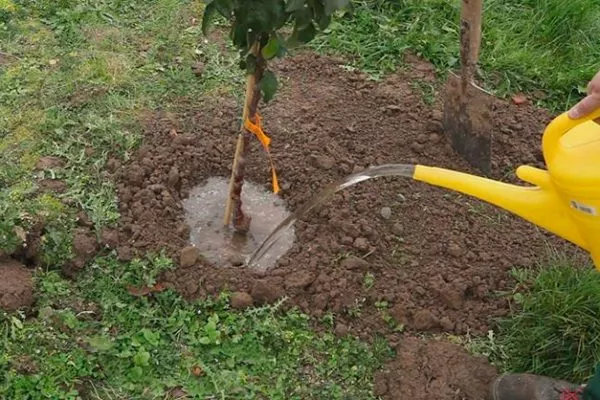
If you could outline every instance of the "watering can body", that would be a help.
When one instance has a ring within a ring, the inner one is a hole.
[[[470,195],[505,209],[579,246],[589,252],[597,269],[600,269],[600,126],[593,121],[600,117],[600,109],[584,118],[573,120],[565,113],[558,116],[545,129],[542,141],[542,148],[547,170],[526,166],[519,167],[516,172],[518,177],[532,186],[512,185],[481,177],[440,168],[419,165],[415,167],[414,179]]]
[[[543,136],[543,152],[551,182],[565,209],[572,220],[579,237],[575,243],[590,252],[596,268],[600,269],[600,125],[593,121],[600,117],[600,111],[597,111],[583,120],[572,120],[565,114],[561,115],[549,124]]]

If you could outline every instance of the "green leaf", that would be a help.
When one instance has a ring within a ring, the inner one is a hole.
[[[150,353],[142,349],[140,349],[134,357],[133,361],[136,366],[148,366],[149,364],[150,357]]]
[[[13,316],[12,315],[11,320],[12,324],[18,329],[23,329],[23,324],[21,320]]]
[[[207,345],[211,343],[211,339],[209,337],[205,336],[204,336],[200,338],[199,341],[200,344]]]
[[[160,338],[160,333],[151,331],[152,330],[147,329],[143,328],[145,329],[142,329],[142,334],[144,338],[149,344],[153,346],[157,346],[159,344]]]
[[[288,12],[292,12],[300,9],[305,6],[306,0],[288,0],[286,6],[286,11]]]
[[[287,44],[286,40],[280,33],[276,32],[275,34],[277,38],[279,43],[279,47],[278,51],[276,55],[278,57],[280,57],[284,56],[287,51]]]
[[[276,35],[272,35],[267,43],[262,49],[262,54],[264,58],[268,60],[271,59],[277,55],[278,55],[280,48],[280,43],[279,39]]]
[[[131,377],[135,380],[140,380],[143,376],[144,373],[142,368],[138,366],[131,368]]]
[[[260,80],[259,85],[263,95],[263,100],[267,103],[273,98],[276,91],[278,87],[278,82],[276,77],[272,71],[266,70],[263,75],[262,79]]]
[[[303,43],[307,43],[311,41],[316,36],[317,32],[317,31],[313,23],[310,23],[309,25],[302,29],[298,30],[295,32],[295,36],[297,40]]]
[[[100,335],[95,335],[97,336],[90,337],[88,340],[89,345],[96,351],[100,352],[104,352],[109,350],[113,347],[113,343],[108,337]]]
[[[210,26],[216,14],[217,10],[217,8],[214,2],[211,2],[205,7],[202,19],[202,31],[204,35],[207,35],[210,28]]]
[[[232,19],[231,18],[231,15],[233,11],[233,6],[231,0],[213,0],[215,1],[210,4],[215,4],[216,7],[218,11],[222,16],[228,20]]]
[[[246,34],[247,32],[246,28],[241,24],[236,22],[233,25],[231,29],[231,39],[234,45],[240,49],[246,49],[248,45],[247,38]]]
[[[245,60],[242,61],[243,65],[242,69],[246,70],[247,74],[253,74],[256,68],[256,61],[257,63],[256,57],[251,53],[250,53],[246,56]]]
[[[320,3],[322,2],[317,2],[315,3],[314,12],[314,20],[318,23],[319,29],[324,30],[328,27],[331,21],[331,16],[326,14],[325,11],[324,6]]]
[[[210,319],[207,323],[204,328],[204,331],[206,335],[211,341],[215,341],[218,335],[217,326],[216,322],[214,319]]]
[[[293,16],[295,21],[295,26],[298,30],[310,25],[313,18],[313,10],[309,7],[304,7],[295,11]]]
[[[325,11],[326,15],[331,15],[337,10],[341,9],[345,7],[349,4],[350,0],[325,0]]]

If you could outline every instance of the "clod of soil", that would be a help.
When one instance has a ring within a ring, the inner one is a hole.
[[[49,179],[45,179],[38,182],[39,187],[41,192],[45,193],[50,192],[59,193],[63,193],[68,189],[67,185],[64,181],[58,180]]]
[[[354,256],[350,256],[342,261],[340,264],[341,267],[345,269],[352,270],[367,270],[369,266],[369,263],[363,259]]]
[[[134,258],[134,254],[131,248],[127,246],[121,246],[117,248],[117,258],[121,261],[129,261],[133,259]]]
[[[272,281],[262,280],[257,280],[252,287],[251,291],[251,295],[257,304],[261,304],[272,303],[284,296],[285,293],[280,283]]]
[[[88,216],[84,211],[80,211],[77,215],[77,220],[76,220],[78,225],[81,226],[90,228],[93,227],[93,223]]]
[[[424,340],[412,337],[405,337],[396,348],[396,359],[386,366],[384,370],[377,373],[375,379],[375,394],[387,399],[435,400],[483,400],[487,398],[488,386],[498,372],[496,368],[490,365],[484,357],[472,357],[463,347],[440,340]]]
[[[85,228],[78,228],[74,231],[73,238],[73,248],[74,258],[63,266],[62,271],[68,277],[73,277],[84,268],[87,262],[91,260],[99,249],[98,243],[93,233],[89,230]]]
[[[31,375],[35,374],[39,372],[39,368],[34,360],[28,355],[24,355],[15,358],[11,362],[11,367],[19,373],[25,375]]]
[[[36,266],[40,264],[41,258],[41,242],[44,231],[45,223],[41,219],[36,219],[26,231],[20,227],[18,235],[23,241],[22,245],[18,248],[12,256],[14,259],[18,260],[28,266]]]
[[[191,67],[193,73],[196,77],[201,78],[203,73],[204,73],[205,67],[204,63],[202,62],[195,62]]]
[[[334,329],[334,334],[339,337],[341,337],[346,336],[349,331],[349,329],[345,324],[341,323],[337,323]]]
[[[0,309],[7,311],[14,311],[30,307],[34,304],[32,273],[17,261],[7,257],[4,257],[0,259]]]
[[[189,267],[194,265],[198,259],[199,257],[199,252],[197,248],[193,246],[188,246],[183,249],[182,248],[180,259],[180,265],[183,267]]]
[[[232,308],[237,309],[244,309],[250,307],[253,303],[253,299],[251,295],[245,292],[236,292],[231,295],[230,302]]]
[[[112,229],[108,228],[104,228],[101,232],[101,243],[102,245],[112,249],[116,248],[119,244],[119,234],[117,230]]]
[[[65,163],[61,158],[50,156],[42,156],[44,157],[40,157],[40,158],[36,164],[36,169],[39,170],[55,169],[59,169],[64,167]]]
[[[88,230],[84,229],[78,229],[74,231],[73,246],[73,250],[76,256],[83,258],[87,261],[91,259],[94,255],[98,249],[98,245],[96,239],[92,233]]]

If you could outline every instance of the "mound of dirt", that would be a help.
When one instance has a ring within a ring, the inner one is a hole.
[[[246,293],[258,305],[288,295],[290,303],[317,317],[330,310],[351,333],[369,338],[373,332],[382,332],[397,341],[393,328],[402,324],[407,331],[417,331],[486,334],[492,318],[506,314],[507,301],[491,293],[511,287],[507,272],[513,265],[528,266],[546,255],[549,245],[576,253],[570,245],[516,217],[477,200],[401,178],[384,178],[362,183],[334,196],[330,201],[296,223],[296,244],[269,273],[260,273],[237,266],[216,267],[199,257],[164,275],[164,281],[188,298],[207,296],[223,290]],[[435,82],[430,65],[414,59],[410,67],[380,82],[369,81],[362,73],[344,71],[342,60],[306,53],[285,59],[275,66],[287,82],[272,103],[263,110],[265,129],[272,139],[272,152],[283,190],[281,194],[291,211],[299,208],[324,186],[371,165],[391,163],[419,163],[475,173],[452,149],[441,132],[442,106],[439,100],[429,106],[415,81]],[[241,107],[230,97],[191,106],[187,103],[179,113],[161,112],[145,116],[145,144],[127,165],[114,166],[122,217],[117,251],[121,259],[163,249],[176,260],[184,259],[181,251],[189,245],[189,227],[185,225],[182,204],[192,188],[213,176],[229,177]],[[514,182],[513,170],[521,163],[544,167],[539,147],[541,134],[551,116],[541,110],[498,100],[491,111],[494,121],[493,178]],[[261,146],[254,142],[246,169],[247,179],[270,187],[269,164]],[[464,371],[456,369],[447,381],[475,372],[467,361]],[[448,361],[440,350],[426,353],[444,362]]]
[[[26,231],[21,228],[15,228],[19,237],[23,242],[11,256],[15,259],[30,267],[39,265],[41,261],[42,237],[44,233],[45,223],[40,219],[36,219]]]
[[[360,307],[370,317],[347,321],[357,332],[385,328],[386,324],[374,307],[376,302],[386,301],[395,320],[414,330],[485,333],[491,318],[507,312],[505,300],[490,296],[491,292],[508,288],[506,271],[514,265],[529,265],[546,254],[547,244],[566,246],[563,242],[516,217],[474,199],[404,179],[385,178],[363,183],[343,192],[296,224],[297,243],[266,276],[237,267],[216,268],[201,259],[165,276],[186,297],[203,296],[226,288],[250,293],[257,301],[286,295],[303,310],[318,315],[329,310],[343,315],[350,309]],[[431,71],[422,62],[377,84],[358,73],[343,72],[339,60],[302,53],[277,65],[281,74],[291,79],[275,101],[263,111],[267,132],[273,137],[272,150],[284,190],[282,195],[291,211],[298,208],[325,185],[370,165],[405,162],[426,164],[473,172],[442,137],[441,126],[442,111],[439,101],[432,106],[426,105],[418,88],[410,82],[434,79]],[[122,218],[119,252],[128,258],[137,253],[164,248],[177,260],[189,241],[189,228],[185,225],[181,201],[191,189],[211,176],[228,176],[238,125],[239,105],[226,97],[215,104],[204,104],[194,112],[151,115],[146,120],[146,141],[132,162],[116,169]],[[522,162],[543,167],[539,151],[540,135],[550,117],[543,111],[498,100],[494,105],[494,178],[507,180],[507,172]],[[269,185],[268,162],[258,142],[252,148],[246,178]],[[365,273],[373,274],[373,285],[365,285]],[[348,253],[356,258],[344,261]]]
[[[423,400],[437,399],[442,400],[481,400],[486,399],[489,384],[498,373],[497,369],[489,364],[485,358],[470,356],[464,348],[458,345],[439,340],[424,340],[413,337],[406,337],[396,348],[396,358],[375,375],[375,394],[388,399],[400,399]]]
[[[72,278],[85,267],[86,263],[94,257],[99,249],[97,241],[93,233],[89,228],[83,227],[79,227],[73,231],[73,248],[74,258],[65,264],[62,268],[63,274]],[[107,240],[116,248],[116,233],[112,233],[109,238],[106,237],[108,230],[102,232],[103,243]]]
[[[7,311],[14,311],[31,307],[34,304],[32,275],[30,271],[17,261],[7,257],[2,257],[0,260],[0,309]]]

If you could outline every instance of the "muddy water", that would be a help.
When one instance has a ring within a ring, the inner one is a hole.
[[[231,228],[223,226],[223,215],[228,189],[228,181],[220,177],[211,177],[203,184],[192,189],[189,196],[183,203],[187,224],[191,227],[190,240],[200,251],[205,258],[216,265],[227,266],[234,264],[243,264],[246,260],[281,222],[290,216],[282,199],[270,192],[250,182],[245,182],[242,193],[242,199],[245,213],[253,218],[249,233],[245,236],[236,234]],[[276,261],[292,247],[295,239],[295,233],[293,229],[289,229],[278,238],[277,243],[270,247],[252,267],[259,269],[266,269],[275,265]]]

